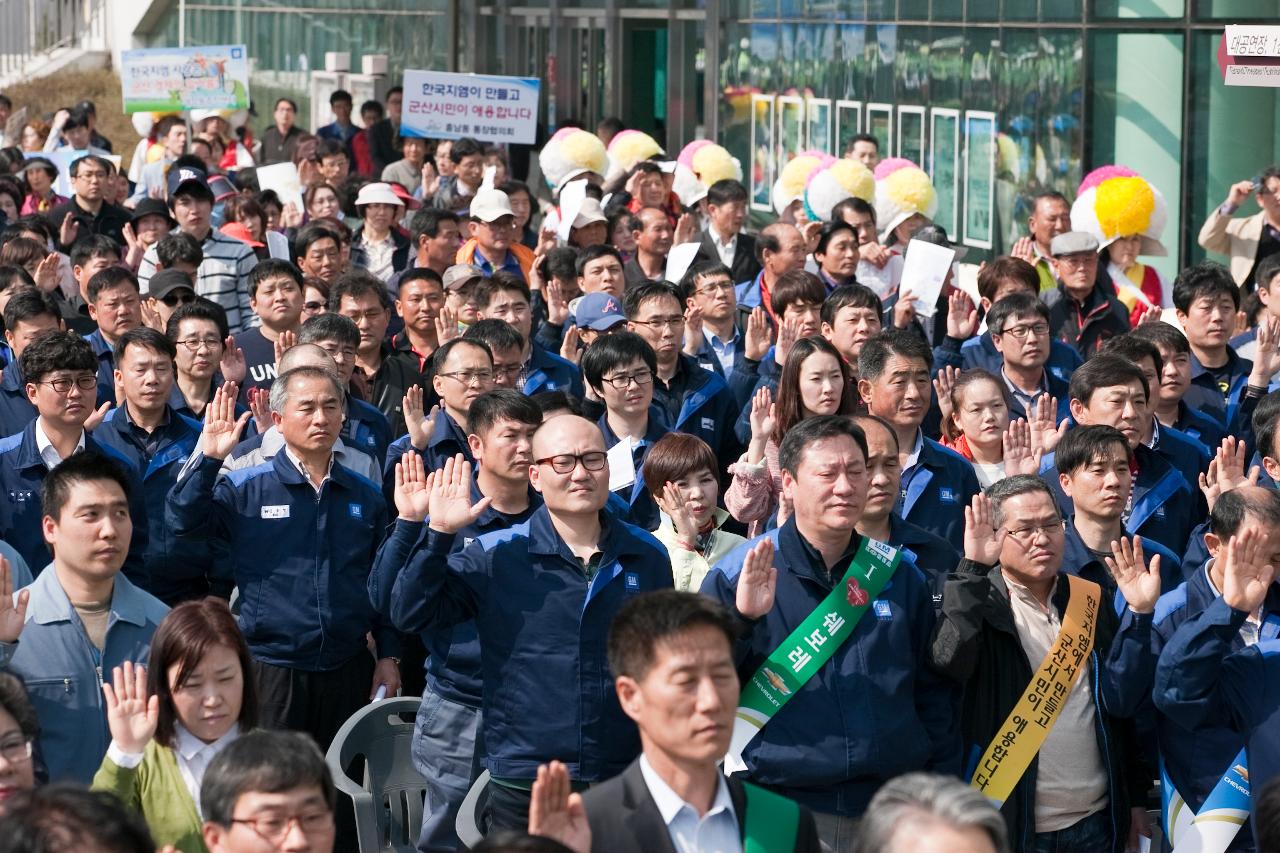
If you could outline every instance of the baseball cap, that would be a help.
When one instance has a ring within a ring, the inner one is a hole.
[[[166,204],[162,200],[151,198],[144,198],[133,210],[131,220],[134,223],[147,216],[155,215],[164,217],[171,226],[176,224]]]
[[[260,248],[266,245],[253,238],[246,225],[240,222],[229,222],[222,225],[219,230],[223,234],[245,243],[254,248]]]
[[[573,228],[581,228],[593,223],[607,222],[608,220],[603,211],[600,201],[592,197],[588,197],[583,200],[572,225]]]
[[[930,223],[917,230],[910,241],[921,241],[952,249],[955,253],[954,261],[959,262],[967,253],[967,248],[951,242],[944,227],[935,223]]]
[[[361,187],[354,206],[358,207],[378,203],[404,207],[404,201],[397,195],[389,184],[384,182],[374,182]]]
[[[57,179],[59,171],[56,165],[50,160],[44,157],[32,157],[25,160],[18,174],[24,174],[28,171],[35,168],[43,168],[53,179]]]
[[[455,264],[446,269],[442,278],[443,289],[446,291],[459,290],[473,281],[484,277],[483,271],[477,266],[469,264]]]
[[[215,197],[213,192],[209,187],[207,174],[203,170],[188,166],[175,166],[168,171],[167,184],[168,196],[171,202],[177,195],[195,190],[201,196],[213,201]]]
[[[211,175],[208,180],[208,185],[215,198],[215,201],[221,202],[237,194],[236,188],[226,176],[222,175]]]
[[[418,210],[422,206],[422,202],[414,198],[407,188],[396,182],[389,182],[390,188],[404,206],[410,211]]]
[[[182,270],[174,269],[164,269],[157,272],[149,281],[147,295],[157,299],[161,299],[176,289],[183,288],[190,289],[194,294],[194,286],[191,276]]]
[[[470,205],[470,217],[488,223],[492,222],[505,216],[514,216],[507,194],[499,190],[491,189],[481,189],[475,195]]]
[[[1080,231],[1070,231],[1053,237],[1050,246],[1050,252],[1053,257],[1092,252],[1097,252],[1099,248],[1099,242],[1091,233]]]
[[[579,300],[575,310],[575,322],[580,327],[598,331],[605,331],[627,320],[619,300],[611,294],[603,292],[596,292],[585,295]]]

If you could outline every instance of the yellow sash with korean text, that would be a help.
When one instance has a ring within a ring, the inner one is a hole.
[[[1010,714],[986,749],[973,774],[971,783],[998,807],[1007,799],[1037,753],[1060,714],[1070,692],[1086,665],[1093,648],[1096,624],[1102,598],[1100,586],[1074,575],[1068,575],[1070,594],[1059,634]]]

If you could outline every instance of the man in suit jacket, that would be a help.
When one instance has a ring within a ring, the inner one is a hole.
[[[723,775],[717,765],[728,749],[740,690],[731,649],[737,632],[727,609],[698,594],[664,590],[635,597],[618,612],[609,632],[608,655],[622,709],[638,724],[643,754],[622,773],[580,795],[570,795],[567,771],[558,762],[541,768],[534,786],[529,832],[554,837],[576,850],[607,851],[611,853],[685,853],[690,850],[743,851],[748,831],[780,853],[814,853],[821,849],[812,813],[790,800]],[[785,841],[775,835],[778,823],[796,827]]]
[[[760,271],[760,264],[756,254],[755,238],[740,231],[746,218],[749,197],[745,186],[739,181],[726,179],[714,182],[708,190],[707,203],[709,226],[703,233],[694,264],[711,261],[722,263],[730,269],[732,282],[741,282],[753,279]]]
[[[1269,254],[1280,251],[1280,167],[1272,166],[1263,172],[1259,178],[1261,185],[1257,188],[1252,180],[1244,180],[1232,185],[1226,201],[1210,213],[1198,236],[1198,243],[1207,250],[1230,256],[1229,266],[1232,277],[1241,288],[1249,287],[1258,264]],[[1256,201],[1263,210],[1252,216],[1237,219],[1231,217],[1248,196],[1256,191]]]

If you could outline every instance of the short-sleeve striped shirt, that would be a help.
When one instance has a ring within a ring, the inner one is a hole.
[[[252,311],[249,304],[249,275],[259,260],[248,244],[212,229],[202,244],[203,259],[197,271],[196,294],[218,304],[225,309],[231,333],[236,334],[260,324],[260,320]],[[149,281],[156,271],[157,258],[156,247],[152,246],[146,252],[139,266],[138,275],[142,293],[146,295],[149,290]]]

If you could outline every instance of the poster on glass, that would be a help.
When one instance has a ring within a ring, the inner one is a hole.
[[[844,156],[849,153],[853,143],[853,138],[862,131],[862,111],[863,105],[861,101],[839,100],[836,104],[836,127],[837,143],[836,148],[832,153],[836,156]]]
[[[965,111],[965,140],[964,159],[965,165],[964,202],[964,243],[975,248],[991,249],[993,245],[994,227],[995,153],[996,136],[995,113],[983,111]]]
[[[935,221],[946,229],[948,235],[957,235],[957,227],[959,194],[960,110],[944,108],[932,108],[930,116],[931,123],[930,138],[931,145],[929,161],[926,167],[933,181],[938,200],[938,209]]]
[[[925,160],[925,108],[921,106],[899,106],[897,120],[898,124],[896,149],[898,157],[906,158],[923,168]]]
[[[893,106],[888,104],[868,103],[867,110],[866,132],[875,137],[879,150],[881,159],[896,155],[893,150]]]
[[[749,178],[750,182],[751,205],[754,210],[771,211],[770,193],[774,180],[776,164],[775,131],[775,108],[774,95],[753,94],[751,98],[751,161]]]
[[[807,99],[807,108],[808,128],[807,132],[808,144],[807,148],[838,156],[838,152],[832,150],[832,102],[828,99]]]
[[[781,96],[777,98],[778,118],[778,136],[779,150],[778,169],[782,168],[805,148],[805,100],[798,96]]]

